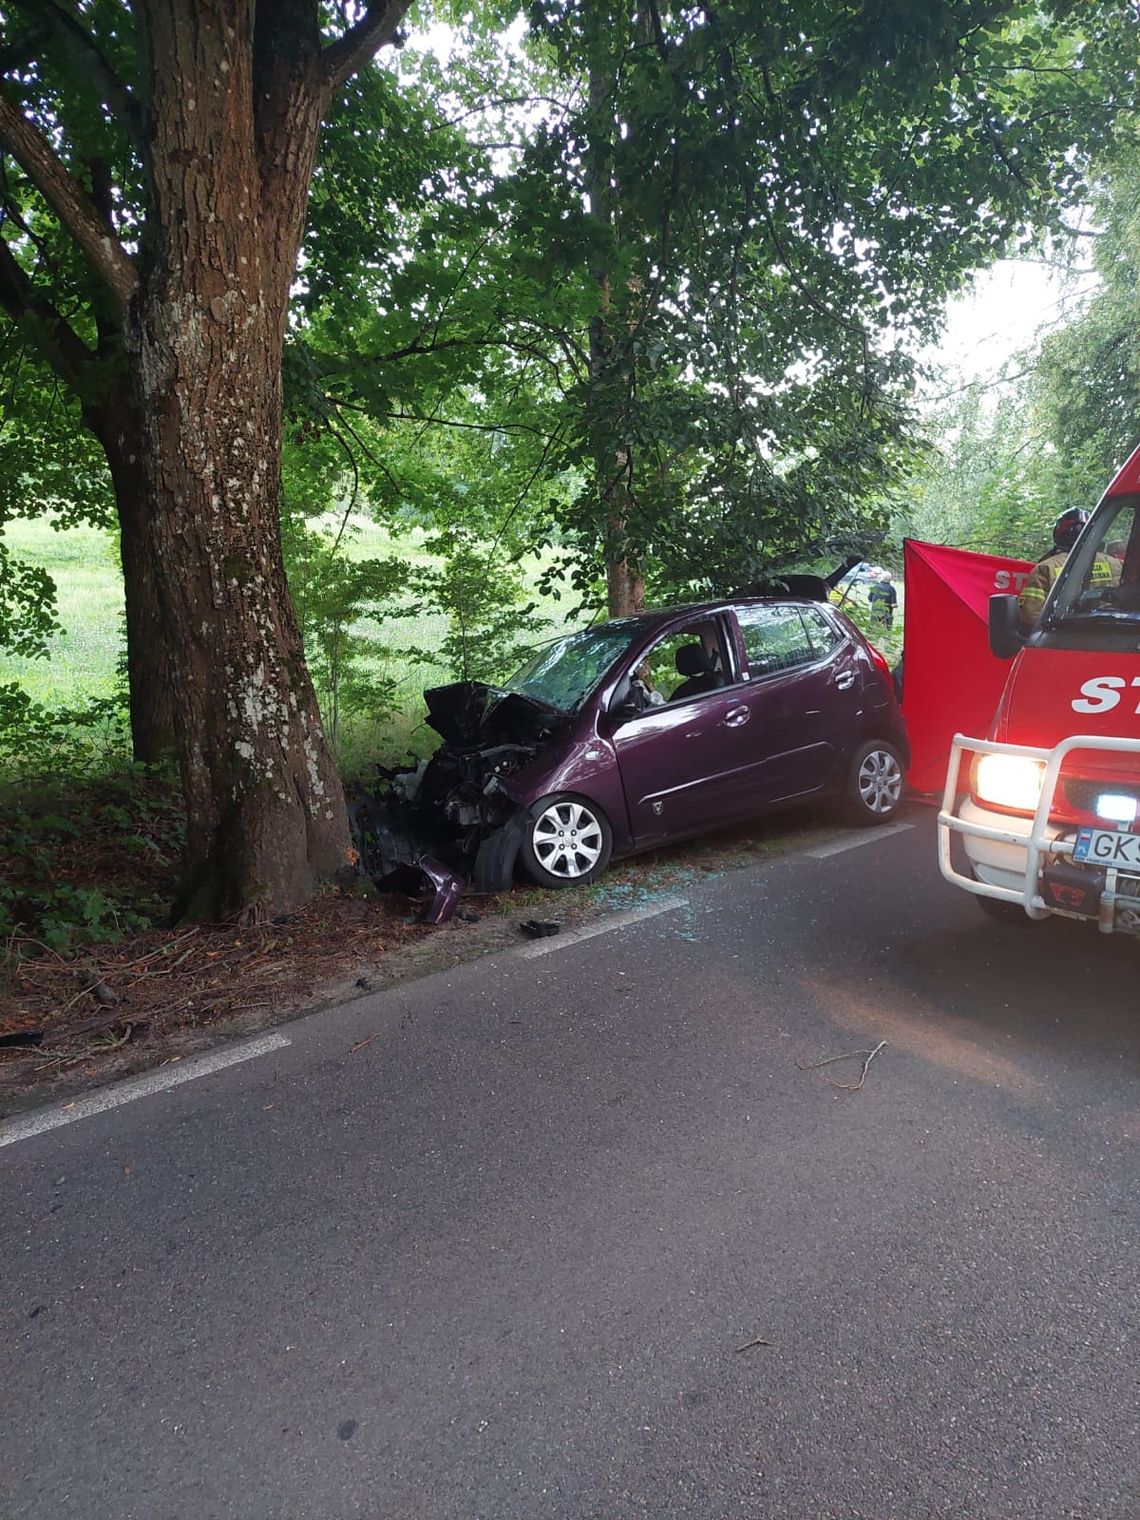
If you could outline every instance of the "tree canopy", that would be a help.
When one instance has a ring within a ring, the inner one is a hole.
[[[926,426],[941,446],[911,483],[910,500],[897,521],[901,530],[968,547],[1037,557],[1049,544],[1052,521],[1070,505],[1090,510],[1140,438],[1140,371],[1135,336],[1140,318],[1140,152],[1134,134],[1125,132],[1110,154],[1093,168],[1084,225],[1054,242],[1055,268],[1065,274],[1064,320],[1052,320],[1043,332],[1030,334],[1022,352],[1009,360],[1010,373],[983,386],[967,385],[945,399]]]

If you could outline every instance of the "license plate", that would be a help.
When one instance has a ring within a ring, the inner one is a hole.
[[[1108,867],[1117,866],[1140,870],[1140,835],[1120,833],[1116,831],[1083,828],[1079,831],[1073,855],[1073,859]]]

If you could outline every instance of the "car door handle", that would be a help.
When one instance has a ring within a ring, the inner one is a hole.
[[[746,705],[740,705],[729,710],[724,717],[724,726],[735,727],[741,727],[749,721],[751,714],[750,708]]]
[[[855,679],[855,675],[851,672],[841,672],[836,677],[835,684],[839,690],[848,690],[854,685]]]

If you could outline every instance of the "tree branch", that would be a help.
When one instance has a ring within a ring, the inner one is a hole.
[[[808,286],[784,248],[775,228],[772,218],[766,207],[761,204],[760,213],[776,251],[791,280],[811,307],[844,329],[858,336],[861,340],[865,352],[867,345],[867,334],[862,324],[847,318],[830,306]]]
[[[547,438],[538,461],[518,495],[514,503],[505,516],[499,527],[488,555],[488,568],[492,567],[495,555],[506,531],[512,521],[524,504],[556,444],[561,442],[564,435],[560,426]]]
[[[1002,375],[993,380],[982,382],[973,380],[932,397],[927,398],[931,404],[938,404],[959,395],[971,392],[983,392],[1002,385],[1013,383],[1035,373],[1037,367],[1031,366],[1011,374]]]
[[[469,347],[502,347],[502,340],[467,336],[433,340],[425,342],[418,338],[400,348],[383,353],[334,357],[317,350],[311,350],[321,376],[328,379],[349,374],[358,367],[370,368],[418,356],[435,354],[445,350]]]
[[[1000,161],[1025,193],[1027,201],[1032,205],[1035,199],[1032,189],[1018,168],[1007,154],[995,128],[987,113],[982,111],[982,121],[987,137]]]
[[[109,224],[101,217],[88,195],[73,177],[38,130],[0,92],[0,144],[12,153],[58,217],[66,231],[73,237],[121,306],[126,307],[138,288],[138,276],[134,265]]]
[[[322,93],[326,101],[356,72],[368,62],[380,48],[393,42],[400,23],[411,4],[411,0],[372,0],[362,18],[336,41],[323,49],[319,59]]]
[[[648,14],[652,25],[653,41],[661,58],[665,59],[668,54],[668,47],[656,0],[648,0]]]
[[[96,356],[104,359],[122,349],[123,331],[120,311],[108,300],[101,288],[90,304],[95,319],[97,336]],[[89,161],[88,168],[92,190],[92,197],[96,208],[108,223],[112,220],[113,186],[110,167],[104,159],[96,158]]]
[[[388,481],[398,500],[405,492],[399,482],[388,467],[369,447],[356,430],[337,408],[336,413],[338,424],[345,429],[366,458],[381,472]],[[325,425],[329,432],[340,444],[342,448],[348,449],[343,439],[339,437],[330,419],[326,419]],[[348,448],[349,456],[352,460],[354,472],[358,471],[355,459]],[[347,522],[347,513],[344,521]]]
[[[481,115],[496,109],[511,106],[528,106],[538,104],[545,104],[554,107],[563,117],[567,115],[569,109],[567,102],[548,95],[518,95],[494,98],[427,127],[426,132],[429,136],[438,131],[458,125],[472,116]]]
[[[6,239],[0,236],[0,304],[16,326],[30,339],[39,354],[76,395],[82,398],[85,387],[85,377],[95,357],[52,303],[39,294],[12,252]]]
[[[436,415],[427,416],[403,411],[380,411],[327,394],[323,399],[339,413],[344,409],[355,411],[374,418],[381,417],[386,419],[412,422],[428,426],[436,426],[490,433],[528,433],[544,439],[553,436],[540,428],[528,424],[507,422],[493,423],[478,423],[453,420]]]
[[[36,251],[40,265],[54,277],[58,276],[58,266],[45,240],[27,221],[9,183],[4,156],[0,153],[0,223],[7,221]]]
[[[139,158],[145,159],[145,139],[141,114],[137,102],[129,89],[118,76],[96,41],[76,19],[53,0],[19,0],[23,5],[43,19],[57,34],[81,69],[89,75],[102,101],[120,123]]]
[[[10,43],[0,49],[0,74],[22,73],[37,60],[40,52],[49,35],[49,29],[40,24],[30,28],[28,32],[15,43]]]

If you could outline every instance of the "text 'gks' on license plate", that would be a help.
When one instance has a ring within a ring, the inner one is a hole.
[[[1132,868],[1140,868],[1140,835],[1126,834],[1114,831],[1084,828],[1079,831],[1074,851],[1073,859],[1108,866],[1126,866]]]

